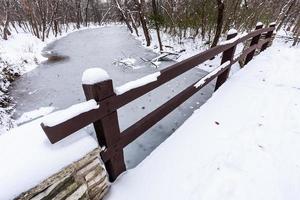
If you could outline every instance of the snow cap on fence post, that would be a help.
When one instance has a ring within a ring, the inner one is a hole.
[[[263,28],[263,23],[261,22],[257,22],[255,29],[256,30]]]
[[[238,34],[237,30],[235,29],[230,29],[227,33],[227,38],[226,39],[227,41],[231,39],[236,37]]]
[[[101,68],[89,68],[83,72],[82,79],[82,84],[87,85],[93,85],[99,83],[103,81],[109,80],[110,78],[107,72]]]
[[[227,35],[237,34],[237,30],[233,28],[231,29],[227,32]]]
[[[257,22],[256,26],[263,26],[263,23],[261,22]]]

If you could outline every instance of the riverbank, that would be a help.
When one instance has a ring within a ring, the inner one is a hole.
[[[22,30],[18,30],[18,32],[12,30],[12,35],[6,40],[0,39],[0,122],[1,126],[0,130],[0,134],[6,131],[15,125],[11,119],[11,116],[14,109],[13,100],[8,94],[8,89],[12,82],[16,80],[20,76],[29,71],[33,70],[40,63],[44,60],[40,53],[46,43],[47,42],[43,42],[29,33],[26,33]]]

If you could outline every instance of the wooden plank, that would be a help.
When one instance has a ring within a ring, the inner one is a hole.
[[[222,64],[228,61],[232,61],[233,59],[236,48],[236,46],[234,46],[229,49],[223,52],[221,63]],[[215,91],[226,81],[229,75],[230,70],[230,66],[228,69],[218,76],[215,88]],[[237,35],[237,31],[236,33],[228,35],[227,36],[227,40],[229,40],[236,37]]]
[[[257,34],[259,35],[254,36],[251,41],[250,46],[254,46],[259,42],[261,34]],[[246,56],[245,63],[244,63],[245,65],[251,61],[255,53],[255,49],[252,51]],[[261,29],[262,29],[263,25],[258,25],[257,27],[256,25],[256,30]]]
[[[95,109],[88,112],[82,113],[77,116],[74,116],[74,117],[55,126],[51,127],[47,126],[42,123],[41,122],[41,126],[49,140],[53,144],[61,140],[75,132],[96,121],[100,118],[104,117],[107,114],[101,105],[98,109]]]
[[[273,30],[270,30],[272,31],[268,31],[266,34],[266,38],[265,36],[266,39],[271,39],[273,34]],[[271,40],[267,42],[263,45],[262,44],[261,51],[263,51],[268,47],[269,43]],[[273,27],[275,29],[276,24],[272,24],[268,27]]]
[[[101,147],[111,148],[113,147],[115,151],[114,157],[110,157],[110,159],[104,162],[107,172],[108,172],[110,181],[114,181],[118,176],[126,170],[124,158],[123,148],[114,148],[114,145],[120,141],[121,137],[118,119],[117,112],[116,110],[104,117],[94,122],[94,126],[98,142]],[[101,102],[101,100],[110,97],[116,96],[114,92],[113,87],[112,80],[108,80],[92,85],[83,85],[84,92],[87,100],[94,99]],[[106,111],[108,105],[100,103],[100,107],[103,107]]]

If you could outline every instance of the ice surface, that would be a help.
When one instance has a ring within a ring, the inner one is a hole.
[[[160,72],[156,72],[154,73],[141,78],[134,81],[130,81],[130,82],[124,84],[124,85],[117,87],[114,89],[116,94],[119,95],[120,95],[128,91],[133,89],[147,84],[153,82],[157,80],[158,76],[160,76]]]
[[[120,61],[120,62],[126,65],[131,66],[135,64],[136,63],[136,59],[132,58],[125,58],[121,60]]]
[[[57,111],[46,116],[43,121],[44,125],[50,127],[54,126],[70,119],[82,113],[87,112],[91,110],[99,108],[99,106],[95,100],[93,99],[90,100],[82,103],[80,103],[76,104],[64,110]]]
[[[296,152],[300,152],[300,84],[299,75],[300,49],[277,45],[263,52],[241,70],[235,74],[214,94],[212,98],[191,116],[178,130],[148,156],[140,165],[124,174],[113,184],[109,193],[105,200],[150,200],[154,199],[159,200],[171,199],[176,200],[197,200],[201,199],[210,200],[237,200],[270,199],[275,200],[298,199],[300,195],[300,172],[299,168],[300,158]]]
[[[82,83],[88,85],[92,85],[109,79],[109,77],[108,73],[104,70],[100,68],[90,68],[86,70],[85,70],[82,76]]]

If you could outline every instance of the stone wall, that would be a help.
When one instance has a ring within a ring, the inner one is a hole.
[[[102,162],[100,158],[100,149],[97,148],[88,154],[80,160],[66,167],[56,174],[50,177],[35,187],[23,193],[15,199],[20,200],[60,200],[64,199],[69,200],[76,200],[78,199],[83,200],[87,199],[96,200],[101,200],[106,193],[109,188],[109,183],[107,173]]]

